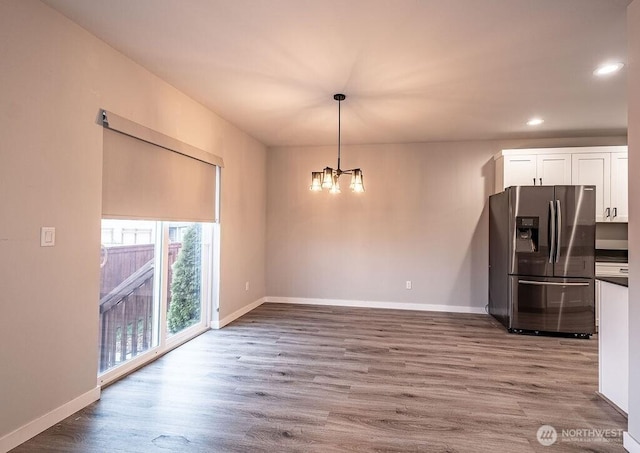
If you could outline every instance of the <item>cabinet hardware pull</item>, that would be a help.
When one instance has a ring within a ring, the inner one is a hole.
[[[542,178],[539,178],[540,185],[542,185]]]
[[[609,207],[607,209],[606,207],[605,213],[605,217],[607,218],[611,217],[610,216],[611,211]]]
[[[617,217],[617,207],[615,207],[614,206],[613,211],[612,219],[616,217]]]
[[[536,183],[536,179],[534,176],[533,180],[533,184],[535,187]]]

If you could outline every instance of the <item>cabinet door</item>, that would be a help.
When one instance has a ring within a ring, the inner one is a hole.
[[[601,302],[598,336],[599,346],[599,366],[600,376],[599,389],[602,394],[626,413],[628,413],[628,393],[629,383],[628,379],[629,361],[629,323],[628,318],[629,300],[628,289],[624,287],[602,281],[600,288]]]
[[[514,156],[505,156],[504,165],[504,173],[505,177],[504,182],[504,187],[527,185],[534,185],[534,180],[537,186],[538,181],[536,180],[537,172],[537,155],[516,155]]]
[[[600,315],[600,311],[601,289],[601,284],[600,280],[595,279],[595,320],[596,332],[598,332],[599,323]]]
[[[550,154],[548,155],[537,155],[537,175],[538,181],[536,181],[542,185],[571,185],[571,166],[572,162],[571,158],[571,154]]]
[[[572,155],[572,162],[571,169],[572,173],[571,184],[576,185],[596,185],[596,222],[602,222],[609,221],[611,204],[610,203],[610,194],[611,182],[610,163],[611,153],[577,153]]]
[[[615,222],[628,222],[628,153],[611,153],[611,207],[612,209],[611,220]]]

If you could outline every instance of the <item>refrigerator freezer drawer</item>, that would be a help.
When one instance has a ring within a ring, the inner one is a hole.
[[[542,278],[516,276],[511,276],[510,281],[510,292],[513,312],[509,328],[516,330],[525,330],[545,332],[592,334],[595,328],[595,283],[593,279]]]

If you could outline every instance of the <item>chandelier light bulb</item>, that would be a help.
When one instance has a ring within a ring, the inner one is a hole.
[[[310,188],[311,191],[321,191],[322,189],[322,182],[323,172],[312,172],[312,182]]]
[[[362,172],[360,169],[356,169],[354,170],[353,171],[351,180],[350,189],[355,193],[362,193],[365,191],[364,189],[362,177]]]
[[[326,167],[323,173],[322,188],[331,188],[333,184],[333,169],[330,167]]]
[[[329,192],[332,194],[337,194],[341,193],[341,190],[339,184],[338,178],[336,175],[334,178],[334,181],[331,188]]]

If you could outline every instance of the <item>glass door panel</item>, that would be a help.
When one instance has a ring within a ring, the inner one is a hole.
[[[149,221],[102,219],[102,254],[99,310],[100,316],[100,354],[99,373],[103,373],[158,345],[159,308],[159,299],[156,280],[159,254],[157,240],[157,222]]]
[[[169,253],[167,271],[167,337],[172,336],[202,322],[205,303],[208,299],[207,294],[207,286],[211,256],[210,224],[179,222],[168,223]]]

